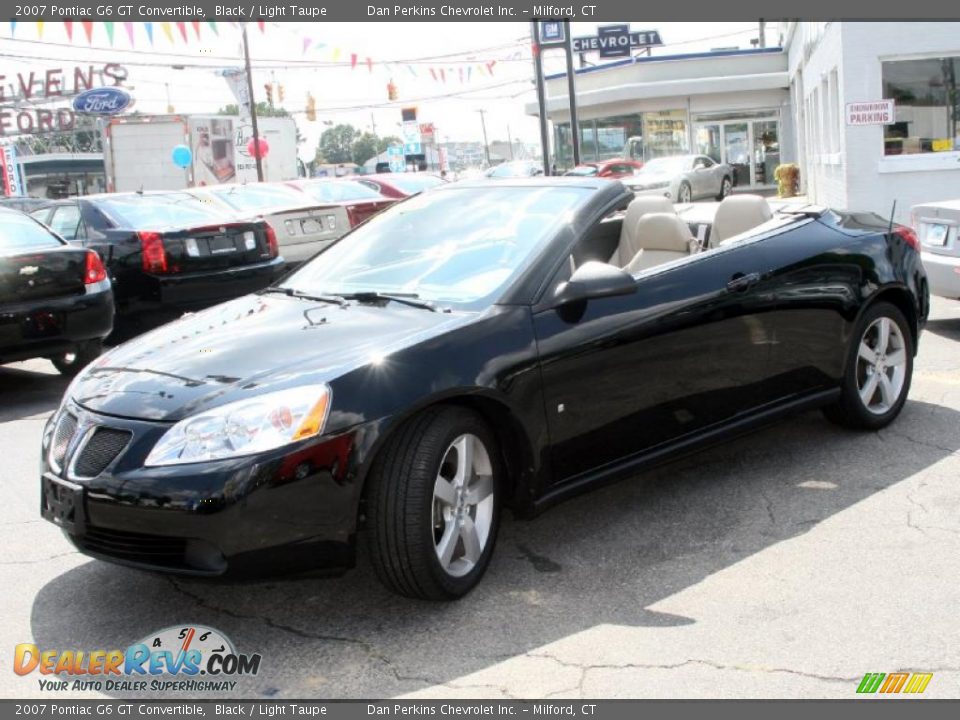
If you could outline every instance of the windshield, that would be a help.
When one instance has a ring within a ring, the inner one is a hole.
[[[13,252],[24,250],[37,250],[58,247],[63,244],[39,222],[30,217],[17,212],[0,212],[0,253]]]
[[[123,227],[142,229],[197,226],[223,223],[231,220],[230,216],[191,194],[180,192],[172,192],[144,195],[135,194],[121,195],[113,195],[96,199],[95,203],[110,216],[120,222]]]
[[[404,193],[412,195],[445,183],[438,177],[432,175],[404,174],[399,173],[384,179],[384,182],[392,185]]]
[[[318,181],[316,182],[307,182],[300,186],[302,190],[315,199],[322,202],[360,201],[369,200],[380,200],[384,199],[379,193],[358,182],[350,181]]]
[[[674,174],[684,172],[690,168],[691,164],[691,156],[676,156],[670,157],[655,158],[649,161],[639,170],[635,172],[636,175],[651,174],[663,174],[661,173]]]
[[[417,294],[421,299],[443,303],[473,303],[492,297],[514,277],[560,224],[593,190],[580,187],[492,187],[453,189],[418,195],[381,213],[285,280],[281,285],[308,294],[341,295],[367,291]]]
[[[211,188],[210,192],[234,209],[242,211],[256,211],[273,208],[303,205],[306,199],[298,192],[289,187],[258,184],[238,185],[225,187]]]

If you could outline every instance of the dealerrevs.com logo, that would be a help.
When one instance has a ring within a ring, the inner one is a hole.
[[[38,678],[40,691],[90,690],[122,692],[151,691],[191,692],[206,691],[232,691],[237,684],[235,677],[257,675],[262,655],[238,653],[229,639],[217,629],[196,625],[170,627],[150,635],[122,650],[41,649],[33,643],[18,644],[15,649],[13,668],[16,674],[26,676],[36,672],[45,677]]]

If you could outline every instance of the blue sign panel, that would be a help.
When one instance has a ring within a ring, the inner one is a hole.
[[[403,147],[404,153],[406,155],[417,155],[422,154],[422,143],[405,143]]]
[[[553,20],[549,21],[540,21],[539,25],[540,31],[540,44],[546,44],[561,43],[565,41],[564,26],[562,21]]]
[[[72,104],[74,111],[79,114],[116,115],[120,113],[131,106],[133,101],[131,96],[126,90],[116,87],[104,87],[85,91],[74,97]]]

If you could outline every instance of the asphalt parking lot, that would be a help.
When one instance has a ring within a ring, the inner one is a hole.
[[[925,696],[960,697],[960,306],[960,302],[938,300],[921,343],[909,402],[897,423],[873,435],[841,431],[813,412],[562,505],[531,522],[505,520],[492,566],[478,590],[459,603],[441,605],[403,600],[382,589],[366,565],[362,546],[359,568],[340,578],[298,578],[225,585],[159,576],[96,562],[77,554],[54,527],[39,519],[38,457],[41,427],[67,385],[45,360],[0,367],[0,561],[4,589],[0,597],[0,697],[42,697],[37,673],[21,678],[11,671],[13,647],[31,641],[43,649],[120,649],[161,628],[193,622],[218,628],[241,650],[264,656],[259,675],[240,679],[232,696],[245,698],[502,697],[853,697],[864,672],[934,672]]]

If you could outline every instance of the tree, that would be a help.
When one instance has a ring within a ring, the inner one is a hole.
[[[259,117],[284,117],[289,115],[288,111],[281,107],[274,107],[265,102],[261,101],[256,103],[256,112]],[[237,104],[229,104],[219,109],[218,114],[223,115],[231,115],[235,116],[239,115],[239,108]]]
[[[352,144],[352,157],[354,162],[358,164],[363,164],[368,160],[378,155],[378,150],[379,144],[378,137],[369,132],[364,132],[358,135]]]
[[[360,132],[351,125],[339,124],[324,131],[320,138],[316,153],[316,161],[321,162],[339,164],[353,161],[353,144]]]

